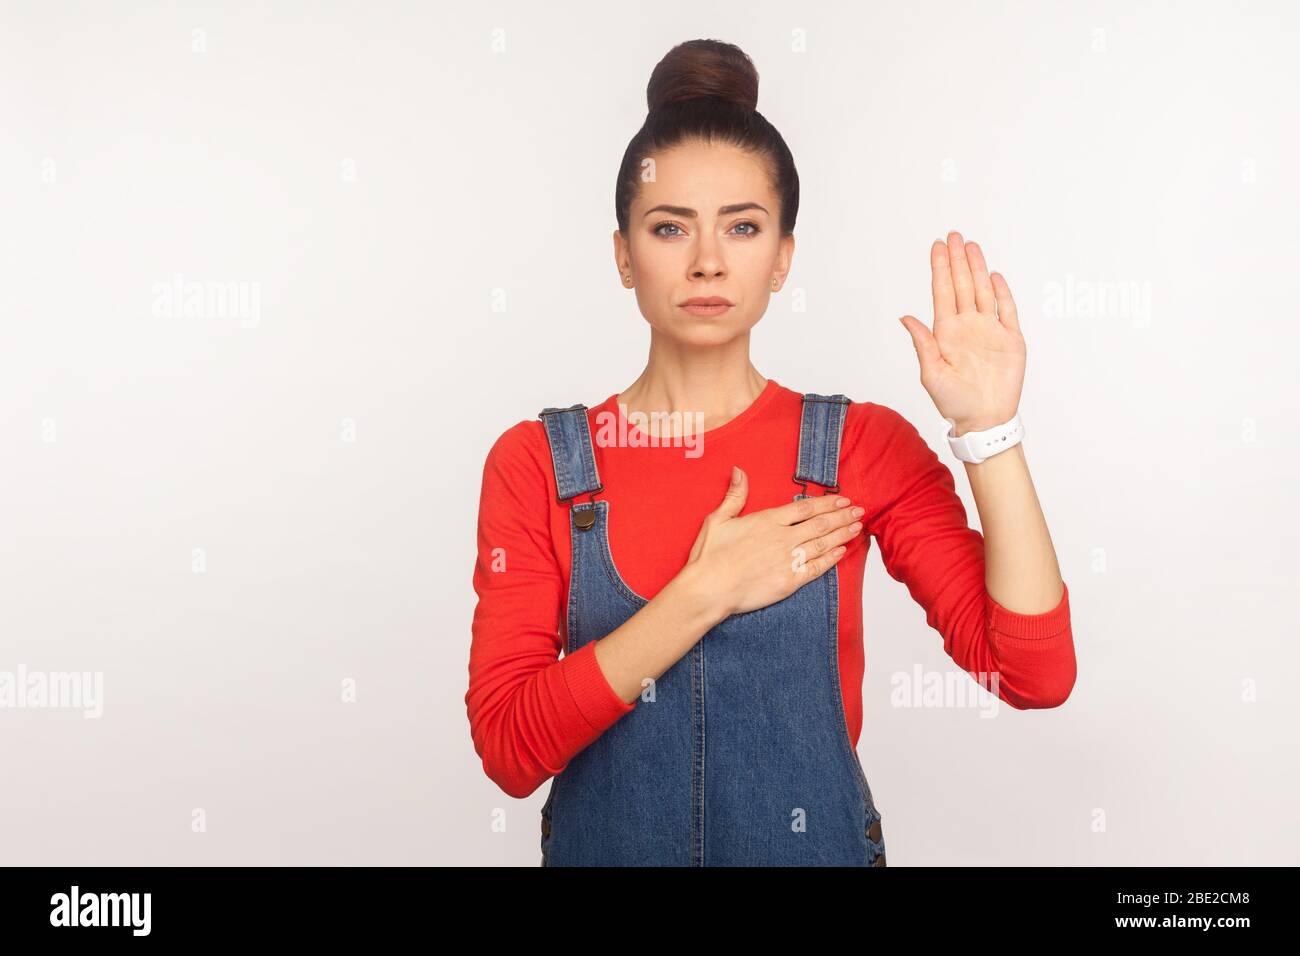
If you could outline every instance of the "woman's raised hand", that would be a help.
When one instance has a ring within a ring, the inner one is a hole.
[[[933,332],[910,314],[899,318],[910,334],[919,360],[921,382],[944,418],[953,423],[957,434],[989,428],[1010,420],[1017,412],[1025,371],[1026,349],[1010,290],[1002,274],[989,272],[981,248],[953,230],[944,241],[935,240],[930,253],[934,315]]]
[[[714,602],[719,621],[732,614],[759,609],[787,597],[803,585],[825,573],[846,554],[845,544],[861,532],[864,508],[853,506],[849,499],[833,494],[815,496],[740,516],[748,495],[748,480],[743,470],[734,468],[733,481],[719,507],[705,518],[684,570]]]

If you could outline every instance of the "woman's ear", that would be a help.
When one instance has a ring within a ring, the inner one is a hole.
[[[613,233],[614,253],[615,260],[622,284],[630,288],[633,280],[633,273],[630,260],[630,246],[621,230],[616,228]]]

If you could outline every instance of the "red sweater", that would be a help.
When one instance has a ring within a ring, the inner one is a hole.
[[[510,796],[525,798],[635,706],[616,696],[594,657],[594,641],[561,658],[565,643],[563,611],[571,565],[569,504],[559,502],[544,425],[534,419],[519,422],[500,435],[487,456],[482,481],[473,585],[479,598],[473,618],[466,704],[474,746],[490,779]],[[950,471],[910,423],[894,410],[868,401],[847,406],[838,476],[842,494],[865,508],[864,528],[838,563],[840,672],[847,725],[855,747],[861,731],[864,658],[861,584],[872,536],[889,575],[905,584],[953,660],[967,672],[998,672],[998,696],[1016,709],[1054,707],[1066,700],[1074,683],[1076,670],[1067,589],[1055,610],[1030,616],[1000,606],[986,592],[983,536],[969,526]],[[609,543],[620,574],[634,592],[651,599],[684,566],[705,515],[722,503],[733,463],[747,471],[750,488],[743,514],[788,503],[799,487],[794,483],[802,394],[769,380],[762,394],[738,417],[703,434],[703,454],[691,458],[684,447],[595,446],[604,499],[609,502]],[[587,411],[593,436],[605,415],[618,415],[619,433],[638,430],[624,419],[615,394]]]

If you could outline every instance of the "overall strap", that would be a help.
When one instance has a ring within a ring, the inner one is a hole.
[[[558,498],[562,503],[580,494],[599,492],[603,487],[597,469],[587,414],[587,406],[579,403],[566,408],[546,407],[539,414],[547,433],[557,486]]]
[[[802,415],[800,428],[798,460],[793,480],[804,488],[796,497],[807,494],[807,482],[826,486],[825,494],[838,493],[838,465],[843,425],[850,399],[842,394],[826,395],[807,393],[803,395]]]

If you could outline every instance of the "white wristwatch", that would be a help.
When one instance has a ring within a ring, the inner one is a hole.
[[[960,461],[978,464],[999,453],[1019,443],[1024,435],[1024,428],[1019,412],[1008,422],[980,431],[969,431],[958,437],[954,436],[955,421],[946,418],[950,426],[946,436],[953,452]]]

